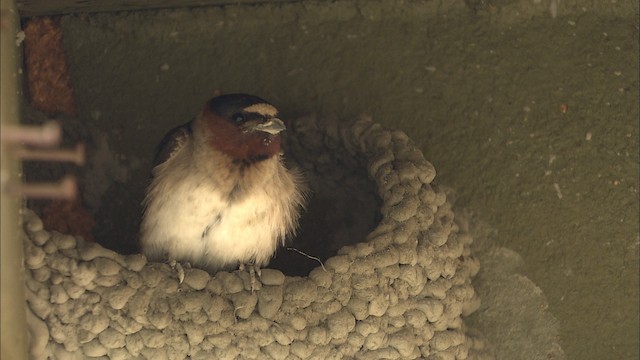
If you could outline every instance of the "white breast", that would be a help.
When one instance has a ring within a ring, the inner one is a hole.
[[[245,186],[250,189],[237,199],[229,198],[225,192],[220,190],[220,181],[212,181],[210,174],[202,169],[194,171],[194,167],[188,167],[174,159],[158,167],[156,174],[147,194],[145,213],[141,229],[141,242],[144,253],[152,260],[159,261],[168,259],[189,262],[193,265],[215,271],[225,268],[235,268],[240,263],[247,263],[253,259],[257,265],[266,265],[287,234],[294,231],[302,201],[302,194],[297,190],[296,177],[288,172],[276,157],[262,162],[256,174],[246,173],[242,175],[250,183]]]

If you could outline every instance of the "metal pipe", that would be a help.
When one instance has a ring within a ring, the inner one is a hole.
[[[85,159],[85,149],[84,144],[81,143],[76,145],[75,149],[46,150],[23,148],[16,150],[15,156],[24,161],[42,161],[65,162],[70,162],[80,166],[84,165]]]

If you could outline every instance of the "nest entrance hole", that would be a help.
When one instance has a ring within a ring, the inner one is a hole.
[[[277,269],[290,276],[306,276],[322,262],[335,255],[342,246],[353,245],[366,240],[367,235],[378,225],[382,217],[380,210],[382,200],[378,197],[375,182],[367,176],[366,167],[353,158],[345,158],[339,152],[331,153],[326,148],[308,152],[292,144],[293,149],[286,152],[293,163],[304,171],[304,178],[310,190],[308,204],[302,215],[297,233],[292,242],[279,249],[273,260],[269,263],[268,267]]]
[[[305,276],[322,262],[335,255],[341,247],[362,242],[381,220],[380,207],[383,201],[378,197],[375,182],[367,176],[366,161],[350,154],[339,144],[326,145],[326,135],[321,132],[308,133],[303,130],[295,132],[284,145],[286,157],[291,166],[302,170],[309,190],[309,200],[301,218],[296,236],[280,249],[267,267],[277,269],[290,276]],[[96,194],[90,180],[96,175],[90,170],[81,171],[70,165],[57,163],[43,164],[29,164],[25,166],[26,177],[32,181],[52,180],[64,173],[75,173],[79,181],[84,201],[99,196],[98,207],[89,205],[85,201],[74,203],[61,202],[64,206],[53,207],[50,201],[30,201],[28,205],[40,215],[48,228],[73,235],[81,235],[121,254],[139,253],[137,235],[142,213],[141,203],[144,196],[144,188],[148,182],[148,172],[146,168],[136,172],[124,183],[112,182],[104,194]],[[65,125],[65,138],[71,142],[78,142],[87,137],[88,128],[83,124],[70,120]],[[87,142],[90,162],[95,151],[93,142]],[[59,220],[51,224],[51,213]],[[85,219],[94,224],[86,224]]]

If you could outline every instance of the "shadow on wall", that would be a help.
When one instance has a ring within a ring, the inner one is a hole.
[[[150,172],[149,165],[145,166],[137,156],[115,152],[112,148],[111,135],[86,121],[59,115],[54,118],[62,125],[63,139],[62,147],[69,147],[77,143],[85,144],[87,160],[85,167],[78,167],[72,164],[60,163],[25,162],[23,170],[26,182],[45,182],[56,181],[65,174],[74,175],[78,180],[80,199],[76,201],[29,200],[28,206],[39,214],[48,229],[81,236],[87,240],[97,242],[105,247],[123,254],[132,254],[138,251],[137,236],[142,210],[141,204]],[[41,124],[49,120],[48,116],[29,107],[22,109],[22,118],[26,124]]]

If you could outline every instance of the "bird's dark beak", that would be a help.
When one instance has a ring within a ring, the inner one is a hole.
[[[276,118],[272,118],[267,121],[263,123],[258,123],[253,126],[251,126],[250,130],[255,131],[260,131],[268,133],[272,135],[275,135],[282,131],[286,129],[286,127],[280,119]]]

